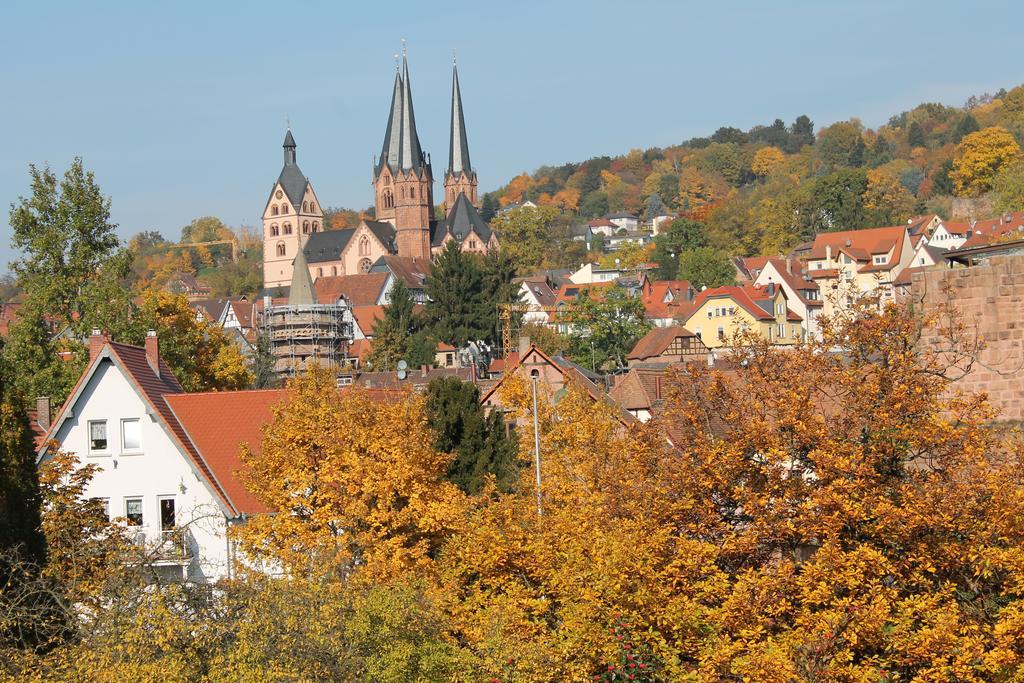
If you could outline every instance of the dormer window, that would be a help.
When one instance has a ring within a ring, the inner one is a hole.
[[[884,254],[880,255],[874,255],[873,259],[873,263],[877,265],[886,264],[888,261],[888,255]]]

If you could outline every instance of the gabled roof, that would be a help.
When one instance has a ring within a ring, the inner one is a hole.
[[[661,356],[678,337],[697,339],[696,335],[681,325],[664,327],[654,327],[643,337],[638,341],[627,356],[627,360],[643,360]]]
[[[388,273],[363,273],[354,275],[318,277],[314,285],[317,301],[322,304],[334,304],[344,297],[351,306],[375,306],[380,299],[383,289],[389,277]]]
[[[812,279],[804,279],[810,275],[804,272],[802,264],[795,259],[772,258],[768,258],[762,270],[770,264],[781,280],[792,289],[803,304],[807,306],[822,306],[824,302],[820,299],[811,299],[807,298],[807,292],[820,290],[819,284]]]
[[[543,276],[527,277],[522,280],[521,285],[526,287],[541,306],[553,306],[557,298],[557,290],[552,287],[547,277]]]
[[[362,222],[377,238],[389,252],[394,253],[397,251],[395,243],[396,231],[394,227],[391,223],[385,221],[365,220]]]
[[[826,247],[830,247],[834,258],[841,252],[846,254],[858,262],[869,261],[867,269],[871,268],[871,255],[892,253],[892,257],[881,269],[888,270],[900,263],[904,239],[907,234],[907,226],[890,226],[860,230],[820,233],[816,235],[810,256],[811,259],[824,259],[826,255]]]
[[[53,438],[71,414],[71,409],[77,402],[100,366],[109,362],[115,365],[147,406],[153,417],[162,427],[184,456],[188,459],[218,500],[230,511],[238,511],[216,476],[195,446],[169,406],[166,398],[184,391],[162,358],[158,360],[157,373],[150,364],[144,348],[107,341],[97,355],[92,359],[53,422],[47,440]],[[46,444],[37,455],[41,459],[46,453]]]
[[[652,282],[645,288],[641,296],[645,310],[645,317],[649,319],[663,319],[672,318],[681,319],[689,315],[693,308],[693,300],[696,296],[696,291],[687,280],[662,280]]]
[[[189,306],[194,310],[201,314],[205,319],[211,322],[217,322],[221,316],[228,303],[225,299],[203,299],[189,302]]]
[[[491,228],[482,218],[479,213],[466,196],[464,192],[460,192],[451,210],[434,234],[432,241],[432,246],[441,246],[449,233],[460,244],[468,235],[471,231],[476,233],[485,244],[490,241],[492,233]]]
[[[636,418],[609,399],[607,393],[594,382],[595,375],[576,364],[560,356],[550,357],[534,345],[510,367],[505,369],[501,378],[485,392],[481,396],[481,403],[485,403],[498,391],[505,379],[513,374],[515,370],[531,359],[545,363],[556,369],[562,376],[565,381],[573,380],[579,383],[594,401],[605,401],[618,408],[618,419],[624,426],[630,426],[637,423]],[[511,355],[508,360],[513,360]]]
[[[453,64],[452,100],[451,107],[450,141],[448,173],[455,176],[465,173],[472,178],[474,174],[470,160],[468,140],[466,132],[457,67]]]
[[[368,305],[364,306],[353,306],[351,310],[352,314],[364,335],[369,337],[373,336],[376,324],[380,320],[385,316],[385,307],[377,305]]]
[[[700,293],[694,303],[694,311],[698,310],[709,300],[721,298],[726,298],[730,299],[758,320],[767,321],[776,320],[772,308],[775,292],[771,286],[746,285],[739,286],[725,286],[705,290]],[[787,307],[787,320],[796,321],[802,321],[801,317]]]
[[[980,246],[1011,235],[1024,235],[1024,211],[1005,213],[999,217],[977,221],[970,226],[970,237],[958,248],[965,249]]]
[[[663,387],[666,371],[670,367],[681,367],[678,365],[663,364],[656,367],[632,367],[625,375],[621,376],[616,384],[609,393],[609,397],[623,408],[627,410],[646,410],[652,413],[664,402],[667,387]]]
[[[390,272],[397,278],[402,280],[408,289],[415,290],[422,290],[431,265],[429,260],[419,259],[390,254],[381,256],[373,265],[370,270],[371,273]]]

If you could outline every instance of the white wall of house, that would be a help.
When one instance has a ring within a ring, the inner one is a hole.
[[[192,581],[214,581],[229,574],[229,555],[226,530],[227,520],[224,509],[207,484],[165,430],[161,421],[147,414],[148,406],[115,364],[104,360],[89,380],[55,436],[62,449],[76,454],[83,465],[92,464],[98,467],[85,496],[106,499],[111,518],[126,517],[129,501],[141,501],[142,525],[136,529],[140,541],[157,544],[161,536],[161,500],[173,500],[176,526],[187,529],[185,536],[190,547],[192,560],[160,563],[170,570],[183,565],[186,578]],[[92,449],[89,424],[94,422],[106,422],[106,448]],[[132,422],[138,427],[138,448],[125,447],[122,436],[122,424],[130,431]]]
[[[773,262],[768,259],[755,281],[755,285],[763,286],[772,283],[781,286],[785,294],[788,307],[803,319],[802,327],[807,335],[817,336],[818,332],[817,318],[823,306],[808,306],[777,270]]]
[[[967,239],[967,235],[955,235],[949,232],[945,225],[940,223],[928,239],[928,241],[931,245],[946,249],[955,249],[961,246]]]

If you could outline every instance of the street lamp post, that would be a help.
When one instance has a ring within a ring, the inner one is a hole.
[[[538,374],[537,370],[532,370],[531,375],[533,406],[533,419],[535,450],[535,468],[536,486],[537,512],[538,516],[542,516],[541,475],[541,471],[539,431],[538,411],[537,388]]]

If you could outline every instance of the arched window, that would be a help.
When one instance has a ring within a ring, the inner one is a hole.
[[[332,266],[331,270],[332,272],[332,276],[337,276],[337,268],[336,266]]]
[[[286,223],[283,225],[284,233],[285,235],[289,235],[292,234],[292,230],[291,225],[290,223]]]
[[[288,212],[288,208],[287,204],[281,204],[281,214],[287,214]]]
[[[309,234],[309,231],[310,225],[308,221],[304,221],[303,224],[302,230],[303,234]]]
[[[405,199],[406,197],[406,190],[404,186],[403,186],[400,193],[401,199]]]
[[[279,242],[276,248],[277,256],[282,257],[286,255],[286,247],[284,242]]]
[[[393,196],[390,190],[385,190],[383,197],[383,204],[385,208],[393,208],[394,204]]]
[[[410,191],[409,195],[411,199],[415,199],[416,195],[416,191],[414,186],[410,187]]]
[[[271,214],[275,216],[279,214],[279,210],[277,205],[272,205],[271,208]]]
[[[308,202],[304,201],[302,205],[302,210],[303,212],[307,212],[308,210]]]
[[[277,236],[280,234],[280,230],[278,225],[276,224],[272,224],[270,228],[271,236]]]
[[[390,186],[391,182],[391,180],[390,176],[386,175],[384,177],[384,185],[386,186]]]
[[[361,273],[368,273],[372,265],[370,259],[366,258],[359,261],[359,269]]]
[[[316,211],[315,203],[311,201],[310,200],[309,206],[309,210],[311,213]]]
[[[314,232],[314,233],[318,231],[318,222],[314,221],[312,225],[312,232]]]
[[[368,237],[366,235],[362,235],[359,241],[358,252],[358,256],[368,256],[370,253],[370,245]]]

